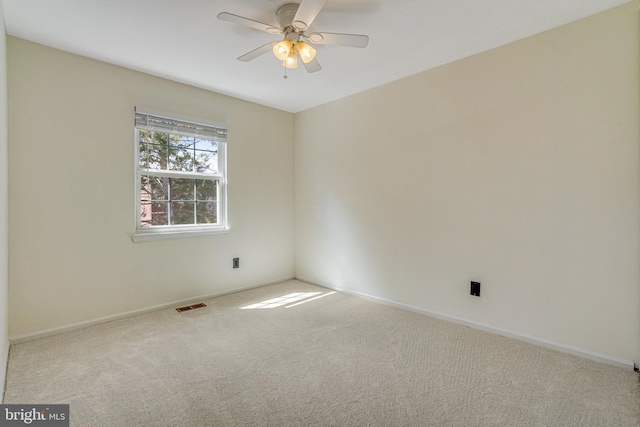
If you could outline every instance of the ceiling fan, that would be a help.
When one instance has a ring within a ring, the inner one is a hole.
[[[259,47],[237,58],[239,61],[248,62],[270,51],[280,60],[285,68],[284,78],[286,78],[286,68],[297,68],[299,57],[308,73],[318,72],[322,68],[316,58],[316,50],[308,44],[304,40],[317,45],[333,45],[363,48],[367,46],[369,39],[368,35],[318,32],[305,34],[325,4],[327,0],[303,0],[298,4],[286,4],[278,8],[276,17],[279,27],[257,21],[230,13],[224,12],[217,15],[218,19],[257,29],[272,34],[285,36],[281,41],[276,40]]]

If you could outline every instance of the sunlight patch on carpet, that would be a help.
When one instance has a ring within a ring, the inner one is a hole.
[[[293,304],[286,306],[285,307],[285,308],[289,308],[302,304],[321,298],[337,293],[334,291],[326,293],[307,299],[303,301],[297,302]]]
[[[326,293],[320,292],[298,292],[292,293],[280,297],[274,298],[242,307],[239,309],[260,309],[275,308],[285,306],[285,308],[289,308],[295,306],[321,298],[335,293],[337,292],[330,292]]]

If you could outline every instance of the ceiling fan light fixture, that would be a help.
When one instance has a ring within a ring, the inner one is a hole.
[[[276,12],[276,26],[227,12],[222,12],[217,15],[218,19],[273,34],[278,34],[285,37],[279,40],[274,40],[252,50],[237,58],[240,62],[248,62],[270,51],[280,60],[285,68],[285,79],[288,68],[297,68],[299,58],[308,73],[315,73],[322,69],[316,58],[316,49],[308,44],[332,45],[363,48],[367,46],[369,39],[368,35],[340,33],[311,33],[307,35],[306,31],[313,25],[315,19],[326,4],[327,0],[298,0],[298,2],[281,5]]]
[[[310,62],[315,58],[316,54],[316,50],[312,47],[302,41],[297,44],[297,49],[299,53],[302,60],[305,64]]]
[[[291,41],[286,39],[278,43],[273,47],[273,53],[279,60],[286,61],[293,49],[293,45]]]
[[[291,49],[291,50],[288,57],[283,61],[283,67],[293,69],[297,68],[298,63],[295,49]]]

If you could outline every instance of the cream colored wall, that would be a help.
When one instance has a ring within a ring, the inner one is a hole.
[[[10,337],[14,337],[187,298],[218,293],[292,277],[294,272],[293,237],[293,115],[71,54],[9,36],[8,40],[9,122],[9,153]],[[133,113],[136,105],[226,123],[229,129],[228,160],[228,213],[231,232],[222,235],[133,244],[131,237],[135,227],[134,208],[134,158]],[[232,257],[240,257],[240,269],[232,269]]]
[[[640,30],[637,4],[632,2],[604,13],[311,110],[296,115],[296,275],[303,279],[429,310],[619,359],[638,362],[640,351],[640,214],[639,120]],[[481,298],[468,296],[470,280],[482,281]]]
[[[8,314],[8,255],[7,206],[8,202],[7,191],[7,128],[7,71],[6,48],[6,38],[3,7],[0,2],[0,402],[3,401],[7,358],[9,349],[8,330],[9,321]]]

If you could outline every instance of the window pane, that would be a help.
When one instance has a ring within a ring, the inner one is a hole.
[[[195,202],[171,202],[171,225],[190,224],[194,224],[194,208]]]
[[[196,192],[196,199],[199,201],[213,201],[217,200],[217,180],[195,180]]]
[[[197,202],[197,224],[213,224],[217,223],[217,202]]]
[[[204,150],[217,152],[218,148],[217,142],[212,140],[200,139],[196,138],[195,141],[195,149],[200,150]]]
[[[151,138],[149,137],[149,133],[145,130],[139,130],[138,133],[138,150],[141,156],[137,159],[140,166],[146,169],[149,168],[149,164],[152,160],[147,148],[147,144],[151,144]]]
[[[156,202],[152,204],[152,225],[156,226],[163,225],[168,225],[168,216],[167,211],[168,203],[164,202]]]
[[[165,202],[154,203],[146,202],[141,202],[141,227],[168,225],[168,221],[167,210],[168,204]]]
[[[164,133],[155,132],[151,132],[140,129],[138,135],[140,144],[154,144],[163,146],[167,146],[168,135]]]
[[[142,143],[139,148],[140,156],[139,163],[141,168],[148,169],[166,169],[167,165],[167,148],[159,145]]]
[[[139,138],[139,163],[141,168],[150,169],[158,169],[167,170],[167,141],[169,136],[167,134],[156,132],[150,132],[143,130],[139,130],[138,136]]]
[[[160,145],[164,147],[168,146],[169,135],[165,133],[159,132],[150,132],[148,133],[151,139],[151,143]]]
[[[195,143],[195,138],[193,137],[184,136],[176,135],[171,135],[171,137],[169,143],[172,146],[182,148],[193,148],[193,147]]]
[[[193,151],[184,149],[170,147],[168,151],[169,151],[169,170],[178,171],[185,171],[189,172],[193,171]]]
[[[140,183],[140,202],[146,202],[167,200],[168,178],[144,176],[142,176]]]
[[[218,169],[218,159],[217,152],[203,151],[199,150],[195,150],[195,168],[196,172],[201,173],[217,173]]]
[[[140,214],[141,224],[142,227],[146,227],[152,225],[151,221],[152,221],[151,203],[142,201],[141,204]]]
[[[170,179],[171,200],[174,201],[180,200],[181,201],[194,201],[194,179],[176,178]]]
[[[149,177],[149,184],[151,200],[167,200],[168,196],[169,178],[161,177]]]
[[[140,201],[143,202],[147,202],[151,200],[152,199],[151,190],[150,177],[146,176],[142,176],[141,178],[140,185]]]

